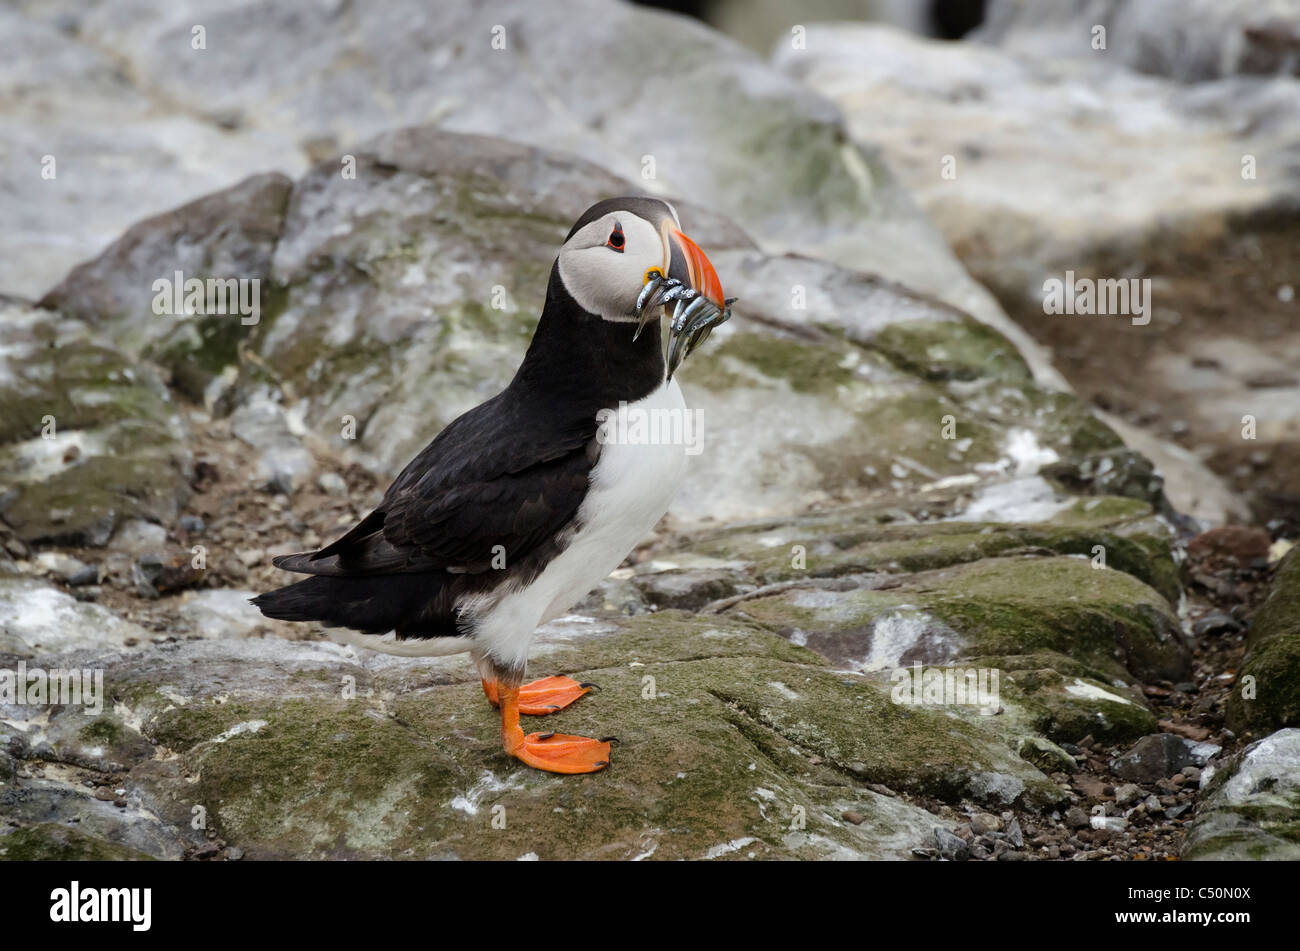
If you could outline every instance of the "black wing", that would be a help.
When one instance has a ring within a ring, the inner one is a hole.
[[[455,420],[403,469],[378,507],[340,539],[320,551],[275,559],[275,566],[302,573],[347,576],[439,571],[477,573],[502,564],[514,565],[559,533],[575,516],[588,489],[590,471],[599,455],[594,416],[575,414],[563,419],[516,400],[508,390]]]

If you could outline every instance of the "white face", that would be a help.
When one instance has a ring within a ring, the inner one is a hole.
[[[634,322],[636,301],[649,269],[656,268],[666,272],[668,262],[664,239],[655,226],[630,212],[616,210],[588,224],[577,232],[562,246],[558,257],[560,276],[570,294],[586,310],[610,321]]]

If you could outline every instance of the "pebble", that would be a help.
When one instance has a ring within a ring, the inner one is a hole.
[[[970,818],[970,826],[973,832],[977,835],[985,835],[990,832],[1000,831],[1002,828],[1002,820],[996,816],[988,813],[978,813]]]
[[[1065,814],[1064,820],[1067,826],[1073,829],[1078,829],[1087,827],[1090,823],[1089,816],[1082,808],[1076,806],[1069,808]]]
[[[945,859],[959,861],[965,860],[971,856],[972,851],[965,841],[942,827],[935,827],[933,831],[940,856]]]
[[[334,472],[323,472],[318,476],[317,483],[318,487],[328,495],[337,496],[344,496],[348,491],[346,483],[341,476]]]
[[[845,810],[842,814],[842,818],[846,821],[854,825],[861,825],[864,821],[864,816],[861,814],[853,810]]]
[[[1136,801],[1142,797],[1143,791],[1137,784],[1128,783],[1119,786],[1115,788],[1115,800],[1116,804],[1122,806]]]
[[[98,584],[100,580],[100,571],[97,566],[89,565],[84,565],[81,569],[71,576],[66,578],[67,583],[72,587],[84,587]]]
[[[1024,841],[1023,832],[1018,819],[1013,817],[1006,827],[1006,833],[1007,839],[1015,849],[1020,849],[1024,847]]]
[[[250,549],[243,549],[236,552],[236,556],[243,565],[248,568],[254,567],[261,563],[265,556],[265,551],[260,548],[252,548]]]

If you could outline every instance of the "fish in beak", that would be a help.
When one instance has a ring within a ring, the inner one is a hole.
[[[662,227],[665,250],[664,268],[652,268],[646,273],[643,288],[638,298],[636,312],[639,321],[634,340],[638,337],[648,322],[656,316],[656,307],[674,305],[671,317],[667,375],[669,380],[683,360],[708,337],[713,327],[731,318],[730,305],[736,300],[725,298],[715,269],[702,250],[669,220]]]

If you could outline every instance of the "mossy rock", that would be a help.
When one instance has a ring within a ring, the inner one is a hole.
[[[767,584],[810,577],[830,577],[863,572],[917,572],[1026,551],[1095,557],[1097,546],[1103,547],[1106,567],[1123,571],[1157,589],[1167,600],[1176,601],[1180,591],[1177,568],[1170,548],[1168,531],[1153,518],[1150,504],[1132,499],[1106,497],[1079,500],[1046,523],[995,523],[946,521],[881,523],[881,511],[868,508],[808,516],[783,522],[760,522],[701,533],[686,543],[692,553],[746,563],[755,582]]]
[[[1300,548],[1289,553],[1277,567],[1268,596],[1252,617],[1246,655],[1237,683],[1229,694],[1226,713],[1229,725],[1239,732],[1249,729],[1259,735],[1283,727],[1300,725]]]
[[[533,676],[565,672],[601,687],[558,715],[527,719],[526,729],[619,736],[610,770],[590,776],[562,777],[540,773],[505,757],[498,744],[499,721],[467,664],[461,680],[386,692],[345,700],[327,682],[294,682],[301,696],[241,695],[239,687],[167,706],[141,682],[130,690],[146,735],[179,755],[178,773],[189,781],[166,783],[162,793],[178,812],[202,804],[216,833],[256,857],[521,858],[745,858],[902,857],[928,840],[936,818],[903,800],[867,788],[879,782],[900,793],[1002,807],[1014,802],[1042,808],[1059,801],[1055,785],[996,738],[941,711],[900,706],[872,679],[829,670],[821,658],[740,619],[665,613],[607,621],[613,628],[576,641],[558,638],[536,653]],[[846,808],[866,817],[861,826],[841,820]]]
[[[60,862],[83,861],[153,861],[152,857],[127,847],[96,838],[71,827],[50,823],[19,827],[9,834],[0,837],[0,861],[53,861]]]
[[[919,663],[942,664],[968,657],[1053,651],[1079,659],[1106,680],[1181,678],[1189,667],[1189,654],[1169,605],[1155,590],[1121,571],[1093,568],[1088,560],[1065,557],[993,558],[909,576],[883,590],[869,587],[840,591],[798,588],[740,602],[732,610],[843,663],[879,668]]]
[[[118,352],[91,341],[85,328],[43,311],[21,310],[0,315],[13,323],[0,324],[0,338],[11,351],[0,364],[0,401],[7,409],[0,422],[0,514],[25,542],[103,546],[118,523],[132,517],[170,521],[188,496],[188,450],[183,446],[184,424],[157,374],[146,364],[134,364]]]
[[[1186,860],[1300,860],[1300,732],[1293,728],[1281,730],[1252,744],[1217,767],[1203,790],[1196,817],[1183,846],[1181,857]]]

